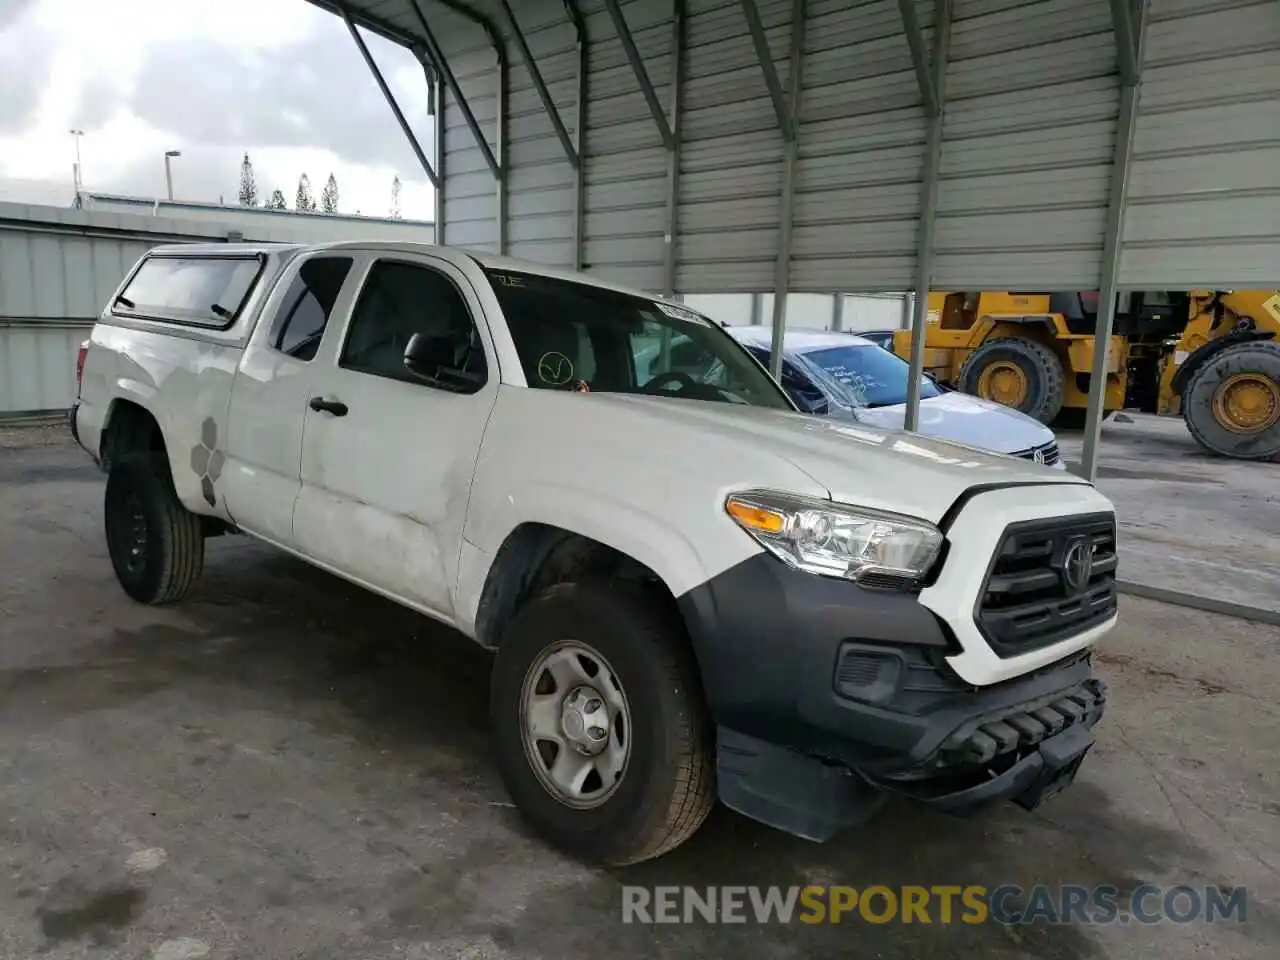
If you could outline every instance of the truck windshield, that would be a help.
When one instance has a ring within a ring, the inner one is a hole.
[[[846,405],[875,407],[901,404],[907,401],[909,365],[895,354],[872,344],[862,344],[807,351],[800,356],[813,371]],[[922,378],[921,399],[938,396],[940,392],[936,385],[927,378]]]
[[[588,285],[527,273],[486,269],[487,274],[501,306],[530,388],[637,394],[715,401],[792,410],[791,404],[773,379],[717,324],[695,312],[682,307]]]

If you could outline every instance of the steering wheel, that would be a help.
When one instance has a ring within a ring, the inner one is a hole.
[[[697,386],[697,382],[690,376],[682,371],[673,371],[658,374],[649,380],[641,390],[645,393],[658,393],[667,383],[678,384],[683,388],[693,388]]]

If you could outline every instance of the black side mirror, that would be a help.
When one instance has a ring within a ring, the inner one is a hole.
[[[472,392],[485,382],[485,376],[455,367],[455,343],[448,337],[433,337],[420,333],[414,333],[411,337],[403,355],[404,366],[412,374],[430,385],[459,392]]]

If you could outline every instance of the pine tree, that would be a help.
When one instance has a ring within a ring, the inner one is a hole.
[[[322,191],[320,204],[323,212],[329,214],[334,214],[338,213],[339,193],[335,176],[331,173]]]
[[[402,185],[400,179],[397,174],[393,180],[391,191],[392,197],[392,203],[389,216],[393,219],[401,219],[400,198]]]
[[[258,206],[258,199],[255,175],[249,156],[245,152],[241,167],[239,194],[239,202],[241,206],[254,207]]]
[[[271,210],[282,211],[288,210],[286,200],[281,190],[276,189],[271,192],[270,197],[264,205],[265,209]]]
[[[300,213],[311,213],[316,211],[316,204],[314,200],[308,175],[304,172],[300,177],[297,189],[295,203],[295,210]]]

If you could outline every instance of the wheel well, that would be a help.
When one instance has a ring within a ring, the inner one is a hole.
[[[651,569],[628,555],[594,539],[555,526],[526,522],[511,532],[498,551],[483,588],[476,618],[476,636],[481,643],[490,648],[499,646],[507,626],[527,600],[553,584],[586,579],[626,579],[640,582],[653,592],[656,602],[666,604],[677,618],[679,614],[675,599],[659,576]]]
[[[119,399],[113,402],[108,413],[107,428],[100,444],[100,459],[104,469],[109,471],[112,464],[125,455],[138,452],[167,453],[162,431],[152,414],[140,405],[128,400]]]

